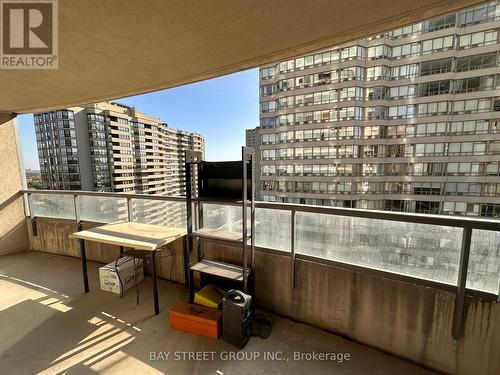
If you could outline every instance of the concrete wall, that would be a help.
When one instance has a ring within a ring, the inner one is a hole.
[[[26,188],[22,158],[20,152],[19,140],[17,132],[17,120],[4,115],[0,115],[0,255],[28,247],[28,241],[22,196],[15,198],[16,194],[22,189]]]
[[[314,262],[296,260],[296,288],[291,288],[291,262],[288,254],[256,249],[256,300],[261,307],[296,320],[305,322],[349,337],[354,340],[442,372],[457,374],[500,374],[500,368],[500,304],[469,300],[465,330],[461,340],[455,342],[451,336],[454,297],[451,293]],[[68,221],[48,220],[38,220],[38,237],[30,236],[32,249],[74,256],[79,254],[77,241],[67,240],[67,235],[75,229],[74,224]],[[204,248],[206,257],[221,260],[239,262],[239,250],[206,242]],[[111,246],[97,246],[88,244],[88,255],[90,259],[105,262],[111,261],[118,253],[118,248]],[[176,253],[174,280],[183,283],[184,277],[182,262],[182,241],[178,240],[173,246]],[[160,276],[168,278],[169,268],[169,258],[160,259]]]
[[[500,304],[469,299],[467,316],[463,337],[458,341],[454,341],[451,335],[455,294],[443,291],[309,261],[296,260],[295,289],[291,288],[291,261],[290,256],[260,249],[256,251],[256,300],[259,305],[274,312],[350,337],[354,340],[407,359],[433,369],[447,373],[460,374],[500,374]],[[232,261],[237,265],[240,261],[239,250],[207,242],[204,247],[206,256],[213,259]]]

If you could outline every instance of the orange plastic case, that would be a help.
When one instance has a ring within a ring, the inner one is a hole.
[[[220,338],[222,325],[222,311],[215,309],[193,304],[178,302],[175,307],[171,308],[169,312],[170,327],[187,332],[201,335],[216,339]]]

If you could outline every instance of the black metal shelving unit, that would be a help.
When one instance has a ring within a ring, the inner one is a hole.
[[[242,147],[242,160],[233,162],[209,162],[201,160],[201,152],[186,151],[185,168],[186,190],[187,228],[188,235],[185,253],[185,265],[186,283],[189,288],[189,300],[193,303],[195,293],[194,274],[199,272],[201,281],[205,277],[226,280],[231,285],[235,284],[245,293],[253,295],[255,260],[255,222],[254,149],[247,147]],[[222,204],[241,204],[242,213],[241,232],[206,228],[203,224],[203,202],[212,202]],[[241,248],[241,264],[239,265],[212,260],[205,258],[202,246],[204,240],[216,242]],[[196,255],[192,261],[194,239],[196,239]],[[193,216],[193,202],[197,213]],[[248,208],[250,208],[250,220],[248,220]],[[247,256],[250,249],[250,264]]]

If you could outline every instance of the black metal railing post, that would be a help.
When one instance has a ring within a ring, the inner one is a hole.
[[[452,333],[453,339],[458,340],[462,336],[465,317],[465,310],[466,288],[467,276],[469,261],[470,249],[472,233],[472,227],[464,227],[463,230],[461,248],[459,266],[457,286],[455,298],[454,313],[453,318]]]
[[[290,243],[291,253],[291,287],[293,291],[295,288],[295,245],[296,237],[295,239],[296,229],[296,211],[292,209],[291,214],[291,239]]]

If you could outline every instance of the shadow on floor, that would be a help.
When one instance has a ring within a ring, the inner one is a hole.
[[[183,286],[164,281],[159,282],[161,315],[153,316],[151,278],[147,277],[140,285],[141,304],[136,306],[134,289],[130,290],[121,298],[98,289],[98,264],[89,262],[90,294],[82,293],[80,260],[34,252],[24,252],[0,257],[0,321],[2,325],[0,332],[0,373],[30,374],[34,373],[49,374],[75,373],[80,374],[110,373],[151,374],[161,373],[176,374],[324,374],[387,374],[391,373],[420,374],[430,373],[417,366],[327,333],[286,319],[277,318],[275,327],[269,339],[252,338],[242,353],[222,340],[214,340],[170,329],[168,322],[168,309],[180,299],[187,300],[187,291]],[[350,361],[293,360],[294,352],[350,353]],[[264,360],[265,353],[279,353],[282,360]],[[151,360],[151,352],[168,354],[168,359]],[[199,356],[207,353],[207,360],[196,360],[188,356]]]

